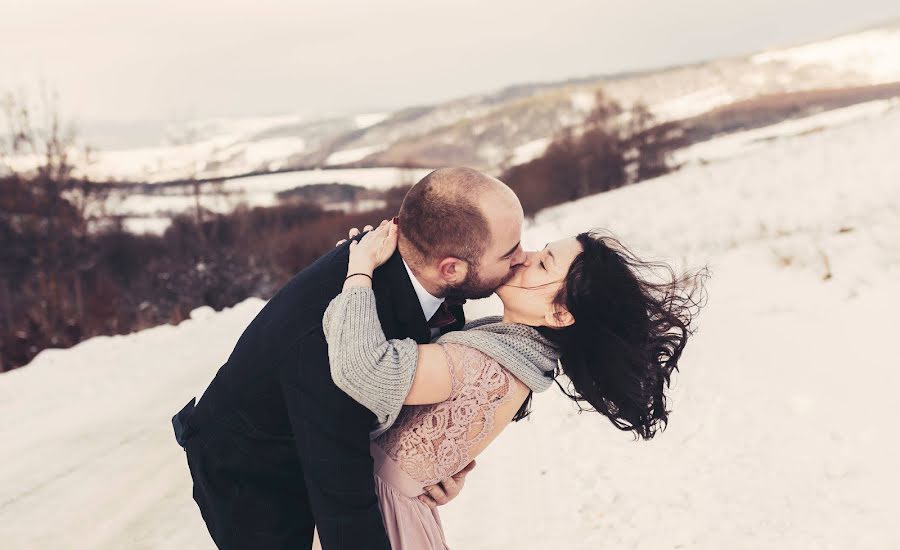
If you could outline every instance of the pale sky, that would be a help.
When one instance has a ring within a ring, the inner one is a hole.
[[[209,0],[0,0],[0,91],[37,88],[42,79],[60,93],[64,114],[82,121],[182,120],[197,117],[297,113],[313,115],[394,108],[434,102],[523,82],[553,80],[654,67],[720,57],[829,37],[900,16],[898,0],[679,0],[637,0],[613,2],[605,0],[461,0],[438,2],[403,0],[257,0],[240,2]]]

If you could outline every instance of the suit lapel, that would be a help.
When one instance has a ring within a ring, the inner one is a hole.
[[[379,317],[382,321],[382,326],[388,339],[409,337],[421,344],[429,343],[430,335],[422,308],[398,250],[386,263],[376,270],[373,285]],[[389,318],[392,323],[385,323]]]

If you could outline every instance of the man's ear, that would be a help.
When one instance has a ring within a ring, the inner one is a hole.
[[[545,316],[545,321],[549,327],[556,328],[563,328],[572,325],[575,321],[574,317],[566,308],[555,305],[553,310],[547,312]]]
[[[437,267],[439,275],[444,282],[450,284],[457,284],[465,280],[468,270],[468,262],[454,257],[447,257],[440,261]]]

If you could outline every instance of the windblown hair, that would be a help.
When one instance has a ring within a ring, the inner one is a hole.
[[[671,267],[664,263],[641,261],[614,237],[593,231],[576,236],[584,249],[573,261],[554,303],[566,307],[576,320],[572,325],[559,329],[539,327],[540,332],[560,347],[560,366],[554,379],[564,394],[576,402],[580,411],[600,412],[618,428],[649,440],[669,422],[665,391],[690,336],[696,331],[691,325],[705,298],[703,282],[709,275],[707,267],[692,275],[676,277]],[[642,277],[644,273],[652,274],[655,269],[662,269],[668,275],[657,283]],[[527,416],[527,402],[517,415],[517,419]],[[569,381],[566,388],[559,381],[559,374],[564,374]]]
[[[477,201],[491,178],[475,170],[462,167],[438,169],[428,174],[412,187],[404,198],[398,217],[400,249],[409,263],[418,264],[451,256],[464,260],[475,267],[490,242],[490,230],[487,219]]]

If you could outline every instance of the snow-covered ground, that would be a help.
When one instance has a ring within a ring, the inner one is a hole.
[[[593,227],[607,227],[640,255],[691,268],[709,265],[708,302],[699,319],[700,330],[689,343],[671,392],[669,428],[650,442],[636,442],[594,413],[580,413],[554,388],[536,397],[533,418],[509,428],[480,458],[461,496],[441,511],[453,549],[799,549],[880,550],[900,547],[896,491],[900,484],[900,448],[891,431],[900,364],[894,351],[900,291],[900,109],[800,136],[774,138],[733,156],[545,211],[526,230],[525,241],[530,247]],[[204,307],[179,326],[163,326],[126,336],[93,338],[69,350],[44,350],[29,366],[0,376],[0,536],[5,549],[73,548],[213,548],[192,498],[187,465],[168,424],[172,414],[204,387],[263,302],[253,298],[218,314]],[[497,311],[495,299],[470,304],[469,317]]]

